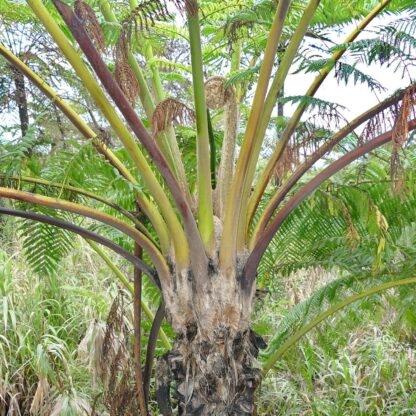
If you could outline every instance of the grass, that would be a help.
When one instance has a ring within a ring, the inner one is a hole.
[[[335,316],[325,324],[320,326],[301,341],[297,347],[288,353],[278,365],[275,371],[270,373],[259,389],[259,415],[326,415],[331,416],[416,415],[416,333],[414,328],[397,309],[391,306],[395,299],[380,298],[376,300],[370,299]],[[269,319],[269,332],[282,319],[290,308],[287,302],[277,301],[271,303],[272,309],[263,307],[261,318],[275,316],[279,317],[275,322]],[[290,288],[286,296],[293,298]],[[327,281],[328,277],[325,273],[322,281]],[[288,287],[285,281],[283,287]],[[299,289],[294,290],[299,295]]]
[[[3,244],[0,250],[0,416],[31,415],[45,416],[100,415],[111,414],[112,398],[135,391],[132,374],[129,380],[129,392],[119,390],[121,376],[125,370],[115,362],[118,346],[125,342],[127,354],[132,356],[132,303],[129,296],[117,282],[115,277],[102,260],[84,241],[76,240],[74,251],[59,266],[57,272],[51,275],[40,276],[32,272],[21,254],[23,250],[18,240],[9,237],[14,231],[9,229],[7,241],[15,240],[15,243]],[[120,311],[128,336],[114,332],[109,335],[111,344],[104,355],[108,314],[114,301],[121,292],[124,296],[123,307]],[[154,288],[147,282],[144,288],[145,301],[158,305],[158,300]],[[142,354],[146,353],[145,347],[151,323],[143,316]],[[127,277],[132,275],[132,270],[122,261],[117,264]],[[162,343],[158,343],[156,354],[160,355],[164,350]],[[164,330],[172,336],[170,327],[164,324]]]
[[[63,264],[55,275],[39,277],[32,273],[18,253],[18,247],[13,247],[15,254],[11,254],[10,248],[0,252],[0,414],[18,414],[17,409],[23,414],[29,414],[31,407],[34,414],[54,414],[65,415],[86,414],[94,397],[100,393],[99,386],[91,382],[91,372],[79,357],[78,346],[85,334],[90,322],[104,320],[117,288],[110,278],[105,278],[88,252],[83,257],[83,262],[79,262],[80,252],[75,253]]]

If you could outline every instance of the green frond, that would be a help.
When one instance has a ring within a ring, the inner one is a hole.
[[[389,163],[381,164],[379,158],[355,164],[341,174],[336,176],[296,209],[282,226],[260,264],[259,275],[265,281],[287,275],[299,269],[318,266],[328,270],[333,268],[350,273],[393,270],[397,257],[408,256],[397,248],[397,242],[405,228],[413,223],[416,213],[416,196],[411,168],[414,151],[409,150],[405,197],[392,194],[389,173]]]
[[[226,16],[241,10],[241,8],[246,6],[247,1],[237,0],[228,0],[227,2],[207,1],[201,2],[201,6],[203,13],[203,19],[214,20],[222,19]]]
[[[33,20],[33,15],[24,3],[9,0],[5,0],[0,3],[0,15],[4,21],[8,21],[13,22],[18,21],[26,23],[32,23],[34,19]]]
[[[313,26],[317,26],[323,28],[337,26],[342,27],[368,14],[379,2],[376,0],[340,0],[335,2],[331,0],[322,0],[314,17]],[[414,5],[411,0],[398,0],[390,3],[382,13],[382,15],[397,14],[414,10]]]
[[[398,45],[390,43],[391,39],[386,36],[385,38],[381,37],[358,40],[349,44],[340,44],[333,48],[332,51],[347,49],[349,54],[355,61],[368,65],[375,63],[392,67],[395,71],[412,64],[412,57],[401,47],[404,45]],[[404,36],[402,44],[407,40]]]
[[[373,91],[385,91],[386,89],[382,84],[372,77],[368,75],[357,69],[355,65],[351,65],[342,62],[338,62],[335,67],[335,76],[338,82],[344,81],[346,86],[352,77],[355,86],[357,83],[365,84]]]
[[[167,23],[160,23],[156,22],[153,28],[154,33],[162,37],[159,42],[167,39],[172,40],[180,40],[184,41],[189,42],[189,37],[188,30],[183,26],[175,25]],[[152,37],[152,41],[156,41],[153,39]]]
[[[331,102],[325,100],[310,96],[287,96],[283,97],[279,97],[277,101],[283,104],[289,103],[294,104],[301,104],[306,106],[310,112],[315,110],[321,112],[337,112],[337,113],[341,110],[345,109],[345,107],[339,104]]]
[[[102,31],[106,41],[106,45],[111,48],[115,46],[120,36],[120,35],[122,28],[121,24],[117,22],[112,22],[104,21],[101,25]]]
[[[334,75],[338,82],[345,82],[345,86],[352,80],[355,86],[359,83],[364,84],[372,91],[376,91],[380,92],[385,90],[381,83],[371,76],[358,69],[355,64],[352,65],[342,61],[338,61],[335,66],[335,71]],[[306,73],[313,73],[321,71],[329,62],[327,59],[312,59],[304,58],[295,73],[305,72]]]
[[[25,135],[21,138],[10,142],[6,141],[2,143],[0,141],[0,168],[3,173],[7,175],[19,175],[25,170],[28,164],[28,158],[31,154],[34,148],[38,143],[39,138],[38,135],[38,130],[36,125],[30,126]]]
[[[267,349],[261,355],[262,360],[266,361],[284,342],[290,335],[302,327],[324,308],[342,298],[347,296],[349,292],[357,288],[367,280],[368,281],[373,276],[369,275],[363,277],[359,277],[352,275],[346,277],[340,278],[333,281],[319,289],[308,299],[292,307],[278,326],[272,339],[269,343]]]
[[[18,234],[23,244],[23,251],[27,260],[33,271],[42,276],[52,275],[56,271],[59,264],[70,252],[74,243],[74,237],[72,233],[59,228],[28,220],[23,220],[18,227]],[[68,221],[68,215],[64,213],[55,212],[51,210],[36,208],[25,208],[27,209]]]
[[[260,69],[260,65],[256,65],[251,67],[250,67],[239,70],[234,72],[230,74],[224,85],[226,89],[228,86],[235,85],[245,82],[254,82],[258,73]]]
[[[289,319],[285,321],[284,333],[279,331],[267,350],[264,354],[265,361],[263,369],[266,372],[275,364],[277,359],[281,358],[285,352],[304,336],[305,334],[331,315],[360,300],[364,302],[368,301],[368,296],[382,295],[385,290],[398,287],[399,296],[402,295],[400,288],[407,285],[414,285],[416,282],[416,277],[399,278],[390,276],[384,279],[373,280],[369,286],[360,287],[347,294],[343,293],[342,300],[336,302],[332,299],[326,299],[328,302],[324,305],[322,293],[328,285],[318,291],[320,295],[317,299],[314,295],[306,301],[299,304],[292,309],[287,316],[291,315]],[[297,329],[292,328],[295,326],[294,321],[298,321],[303,319],[304,315],[308,315],[312,308],[314,313],[307,319],[308,323],[301,323]],[[293,326],[289,329],[287,325],[288,322],[292,322]],[[343,290],[338,286],[338,293]],[[290,331],[290,335],[286,337],[287,332]],[[294,314],[292,311],[298,309]],[[324,311],[320,312],[321,307]],[[405,293],[409,291],[405,289]]]

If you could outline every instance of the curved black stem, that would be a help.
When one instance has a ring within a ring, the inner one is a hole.
[[[210,148],[210,155],[211,177],[211,181],[212,189],[216,189],[216,146],[214,133],[210,114],[209,109],[207,109],[208,131],[209,140]]]
[[[133,310],[134,348],[134,365],[136,384],[140,413],[143,416],[148,416],[148,411],[143,388],[143,377],[141,361],[141,319],[142,283],[142,271],[136,267],[134,269],[134,287]],[[134,248],[134,255],[139,259],[143,259],[143,250],[135,241]]]
[[[158,334],[165,315],[165,309],[163,299],[161,302],[153,320],[149,337],[146,354],[146,358],[144,371],[143,376],[143,387],[146,404],[150,403],[149,402],[149,397],[150,385],[151,373]]]
[[[24,218],[40,222],[58,227],[75,233],[85,238],[93,241],[109,248],[127,260],[142,271],[144,273],[160,288],[160,282],[155,270],[129,252],[105,237],[86,229],[71,223],[41,214],[19,210],[11,209],[13,208],[0,207],[0,214]]]

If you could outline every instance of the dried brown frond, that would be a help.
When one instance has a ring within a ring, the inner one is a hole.
[[[403,137],[403,119],[400,125],[400,118],[408,111],[416,117],[415,107],[416,101],[415,102],[416,94],[416,86],[412,84],[406,91],[402,100],[402,105],[395,103],[381,112],[377,114],[368,121],[360,136],[357,144],[361,145],[366,142],[387,131],[392,129],[397,130],[397,135]],[[407,100],[407,103],[404,108],[403,106]],[[410,102],[410,108],[408,107]]]
[[[403,98],[401,107],[398,116],[393,134],[393,143],[395,147],[402,147],[406,141],[408,136],[408,123],[409,117],[411,113],[412,107],[415,103],[416,86],[406,92]]]
[[[292,172],[303,162],[316,153],[325,140],[329,137],[326,130],[317,126],[315,130],[314,123],[307,123],[305,122],[290,139],[285,148],[276,166],[275,175],[276,182],[279,186],[288,173]]]
[[[101,27],[93,10],[84,0],[76,0],[74,8],[74,12],[84,25],[85,28],[89,36],[93,42],[96,48],[103,53],[105,52],[105,39]]]
[[[130,103],[134,105],[136,99],[140,91],[139,84],[135,75],[128,61],[128,56],[130,48],[131,35],[128,29],[124,26],[121,32],[113,52],[115,63],[114,75],[119,86]]]
[[[313,114],[299,126],[289,140],[276,166],[275,174],[279,183],[289,172],[293,172],[299,164],[305,161],[317,152],[324,142],[331,137],[334,126],[337,130],[342,123],[347,124],[348,122],[338,110],[335,106],[330,108],[321,110],[319,113]]]
[[[132,370],[134,366],[126,350],[127,344],[123,342],[120,346],[113,360],[109,364],[108,362],[110,376],[107,382],[104,398],[104,402],[111,415],[133,415],[137,414],[138,403],[137,402],[136,389],[134,383],[134,378]]]
[[[173,3],[180,13],[185,14],[187,13],[191,15],[191,16],[195,16],[198,12],[199,8],[198,0],[171,0],[172,4]],[[166,4],[166,0],[162,0],[165,2]]]
[[[404,189],[406,172],[400,157],[399,150],[394,145],[392,152],[390,162],[390,172],[392,183],[392,187],[393,193],[397,194],[401,194]]]
[[[304,128],[310,131],[315,131],[319,129],[331,130],[339,128],[342,124],[346,124],[349,122],[336,107],[334,107],[327,109],[320,109],[318,113],[312,115],[306,119],[304,124]]]
[[[123,297],[120,293],[114,300],[112,305],[108,316],[107,321],[106,329],[103,342],[102,353],[102,358],[103,362],[109,362],[113,357],[116,350],[118,350],[117,346],[117,342],[116,338],[118,333],[123,332],[124,320],[124,302]]]
[[[107,407],[111,416],[116,416],[137,415],[137,408],[136,391],[131,381],[131,375],[129,369],[125,367],[121,372],[121,375],[117,384],[111,394],[107,393],[104,399]]]
[[[377,136],[381,134],[385,131],[390,129],[391,120],[389,116],[391,116],[391,111],[386,111],[376,115],[368,121],[362,133],[358,139],[357,145],[360,146],[365,143]]]
[[[300,156],[299,151],[299,147],[295,146],[294,147],[292,143],[288,143],[281,156],[277,164],[274,172],[276,185],[279,187],[287,173],[293,170],[293,167],[299,163]]]
[[[159,103],[156,107],[152,117],[152,131],[155,136],[169,127],[175,125],[182,125],[191,124],[195,119],[195,115],[194,111],[183,103],[173,98],[167,98]]]
[[[393,148],[391,158],[391,168],[392,188],[394,193],[400,194],[404,188],[406,171],[401,161],[400,154],[404,152],[404,146],[407,140],[409,132],[408,129],[408,122],[413,112],[414,115],[414,108],[416,104],[416,86],[413,86],[407,90],[402,100],[401,106],[397,116],[392,138]]]
[[[140,91],[138,82],[136,77],[133,71],[128,62],[124,61],[116,61],[115,66],[115,78],[117,82],[130,104],[134,105]]]
[[[137,401],[137,393],[133,371],[134,367],[132,360],[132,351],[130,331],[126,317],[130,309],[126,308],[123,297],[120,293],[115,299],[110,309],[107,321],[105,334],[100,341],[100,347],[101,351],[100,362],[101,370],[100,374],[104,389],[103,401],[108,411],[110,416],[130,416],[137,415],[138,404]]]
[[[117,383],[117,379],[119,370],[123,368],[124,358],[124,352],[122,347],[120,346],[112,360],[109,363],[109,374],[110,374],[107,385],[108,394],[111,396],[116,392]]]
[[[277,183],[280,184],[287,174],[292,171],[298,166],[301,161],[302,157],[305,158],[305,148],[298,144],[289,142],[282,154],[276,166],[275,173]]]
[[[115,61],[128,61],[128,54],[131,49],[131,34],[128,27],[129,26],[123,25],[120,35],[113,51],[113,56]]]

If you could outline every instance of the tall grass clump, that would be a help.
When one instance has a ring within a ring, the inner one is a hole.
[[[414,319],[414,295],[409,297],[412,301],[408,302],[395,291],[382,296],[376,296],[350,306],[313,330],[295,347],[281,359],[259,388],[258,415],[349,415],[353,416],[386,415],[415,415],[416,403],[416,335]],[[274,300],[262,306],[262,314],[257,316],[257,327],[269,334],[273,334],[279,324],[297,303],[307,299],[308,293],[303,297],[302,287],[307,289],[308,285],[300,285],[307,274],[317,286],[328,281],[328,274],[323,272],[318,280],[313,277],[315,272],[301,273],[289,282],[283,281],[281,291],[288,290],[283,299],[292,299],[289,303],[282,300],[280,290]],[[280,316],[275,322],[267,318],[271,316]],[[269,293],[269,297],[273,298],[273,293]]]
[[[101,385],[93,380],[92,372],[85,357],[85,352],[91,353],[91,348],[81,351],[83,345],[82,341],[92,324],[97,327],[105,322],[108,307],[117,292],[117,287],[97,266],[87,249],[77,250],[58,268],[57,272],[50,275],[39,276],[30,271],[19,253],[20,249],[18,245],[3,245],[0,256],[0,415],[92,415],[92,407],[101,395]]]

